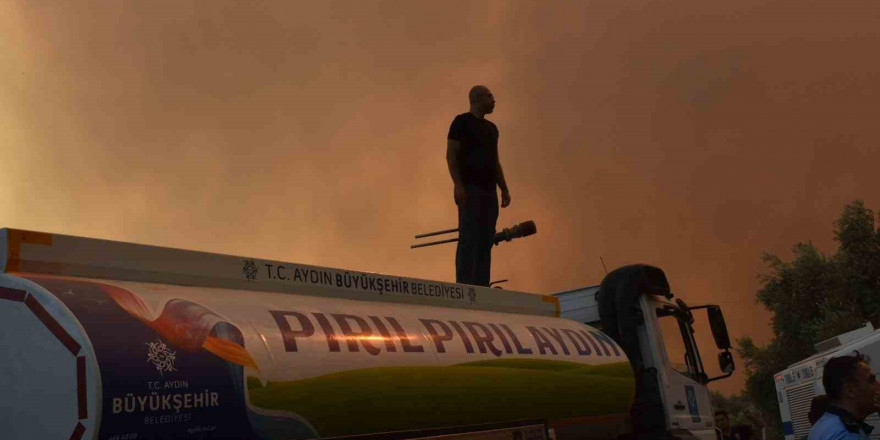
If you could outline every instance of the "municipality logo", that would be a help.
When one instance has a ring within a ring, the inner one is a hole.
[[[248,260],[243,260],[243,265],[242,272],[245,276],[248,281],[255,281],[258,273],[258,269],[256,264],[252,258]]]
[[[170,350],[165,343],[158,339],[154,342],[147,342],[146,344],[148,347],[147,361],[153,364],[160,373],[160,375],[164,375],[164,372],[168,372],[177,371],[174,365],[176,358],[176,352]]]

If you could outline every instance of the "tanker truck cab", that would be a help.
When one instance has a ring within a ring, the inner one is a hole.
[[[717,439],[707,383],[728,377],[735,371],[728,336],[720,306],[713,305],[689,306],[671,292],[662,270],[650,266],[636,265],[621,268],[607,275],[603,284],[554,294],[560,299],[561,317],[575,320],[600,329],[621,345],[630,360],[636,380],[636,394],[631,410],[631,416],[637,438],[653,438],[650,433],[665,432],[679,438]],[[696,331],[706,331],[694,327],[694,311],[706,311],[715,343],[720,351],[718,361],[723,375],[711,378],[707,376],[694,336]]]

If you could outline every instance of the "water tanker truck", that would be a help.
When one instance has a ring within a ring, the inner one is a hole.
[[[608,273],[601,285],[547,295],[273,261],[11,229],[0,230],[0,438],[13,440],[92,439],[231,439],[286,440],[329,438],[362,439],[526,440],[716,438],[706,383],[732,374],[733,365],[722,314],[717,305],[690,307],[672,294],[663,271],[648,265],[627,266]],[[724,376],[707,378],[693,336],[693,309],[707,309]],[[663,322],[672,323],[677,343],[685,347],[681,359],[670,359],[661,329]]]

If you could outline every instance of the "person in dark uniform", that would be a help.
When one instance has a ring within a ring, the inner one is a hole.
[[[716,432],[719,440],[751,440],[753,432],[750,426],[745,424],[735,425],[731,425],[729,414],[726,410],[721,409],[714,412],[714,416],[716,426],[720,432]]]
[[[486,86],[473,86],[469,93],[470,111],[456,116],[451,124],[447,139],[447,162],[454,187],[454,199],[458,209],[459,229],[459,240],[456,255],[456,283],[488,286],[490,282],[491,251],[498,213],[498,201],[496,185],[501,189],[501,207],[507,207],[511,200],[498,155],[499,132],[494,123],[485,119],[485,115],[494,112],[495,102],[493,94]]]

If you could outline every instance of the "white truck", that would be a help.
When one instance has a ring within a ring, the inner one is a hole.
[[[0,431],[10,440],[50,439],[358,439],[531,440],[712,438],[716,436],[706,383],[730,375],[734,369],[724,319],[717,305],[690,307],[672,295],[663,271],[648,265],[625,266],[607,275],[601,285],[548,296],[442,282],[11,229],[0,229]],[[724,376],[708,379],[693,337],[693,310],[706,308]],[[677,338],[682,362],[672,362],[664,339]]]
[[[811,426],[808,419],[808,414],[811,402],[815,396],[826,394],[822,381],[824,366],[828,359],[838,356],[852,355],[855,350],[868,356],[875,371],[880,371],[880,331],[875,330],[870,322],[862,327],[815,344],[816,354],[793,364],[774,375],[775,384],[783,427],[786,440],[806,439]],[[880,416],[875,412],[864,421],[875,428],[869,438],[880,439]]]

